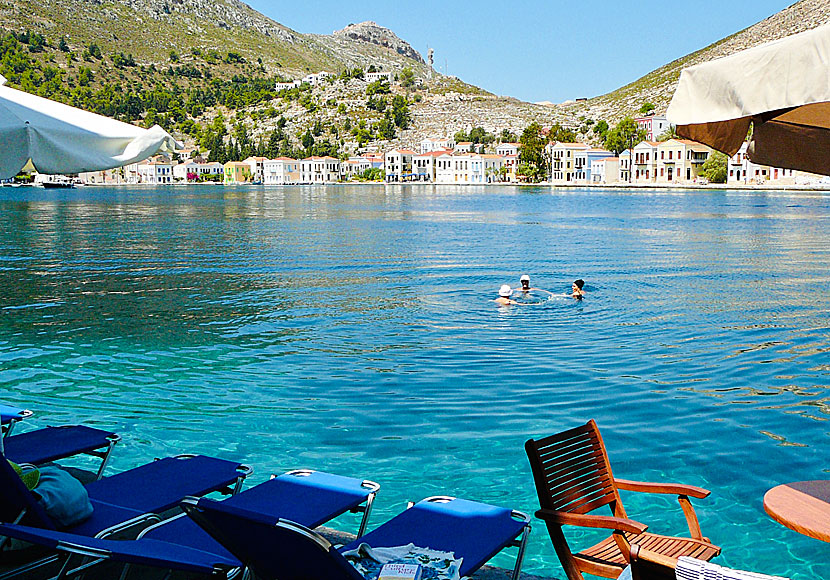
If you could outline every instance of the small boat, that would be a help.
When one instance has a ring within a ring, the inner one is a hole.
[[[57,188],[73,188],[76,186],[70,181],[45,181],[41,183],[43,187],[48,189]]]

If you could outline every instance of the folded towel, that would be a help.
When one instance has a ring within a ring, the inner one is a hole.
[[[787,578],[773,576],[726,568],[718,565],[689,557],[683,556],[678,559],[678,563],[675,570],[677,580],[790,580]]]

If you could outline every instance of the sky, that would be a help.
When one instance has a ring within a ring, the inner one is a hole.
[[[697,0],[693,2],[674,0],[643,0],[626,2],[603,0],[572,2],[549,0],[534,2],[523,0],[478,0],[474,2],[420,0],[413,2],[388,1],[317,0],[313,2],[273,0],[245,0],[251,7],[297,32],[329,34],[350,24],[370,20],[389,28],[425,57],[429,47],[435,50],[435,68],[494,93],[533,102],[562,102],[569,99],[602,95],[635,80],[661,66],[752,25],[791,5],[796,0]]]

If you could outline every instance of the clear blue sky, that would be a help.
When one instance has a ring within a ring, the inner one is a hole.
[[[388,1],[318,0],[312,2],[273,0],[247,0],[252,7],[280,23],[299,32],[328,34],[351,23],[372,20],[389,28],[426,57],[427,47],[435,49],[436,68],[497,94],[513,96],[530,102],[545,101],[559,102],[578,97],[592,97],[614,90],[665,64],[741,30],[787,7],[796,0],[697,0],[693,2],[665,0],[567,2],[560,0],[500,0],[480,0],[472,2],[422,0],[413,2]]]

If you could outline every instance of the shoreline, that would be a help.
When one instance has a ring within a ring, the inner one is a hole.
[[[549,188],[553,190],[593,190],[597,189],[618,190],[700,191],[794,191],[830,193],[830,184],[808,185],[789,184],[785,185],[727,184],[658,184],[654,183],[574,184],[566,184],[546,182],[534,183],[514,183],[508,182],[498,183],[462,184],[415,182],[394,182],[351,181],[304,184],[260,184],[238,183],[216,183],[212,182],[194,183],[153,184],[141,183],[91,183],[75,189],[86,187],[169,187],[214,186],[275,188],[329,186],[404,186],[427,187],[451,187],[456,188],[483,187]]]

